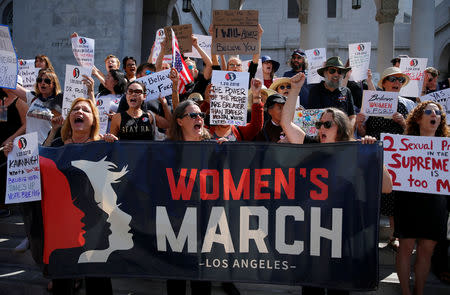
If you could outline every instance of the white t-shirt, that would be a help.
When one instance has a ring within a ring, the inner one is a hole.
[[[37,132],[38,136],[38,143],[41,144],[45,141],[51,128],[51,119],[53,116],[50,109],[45,106],[44,105],[43,101],[38,98],[34,99],[35,95],[31,93],[31,90],[26,92],[27,103],[29,107],[26,117],[26,133],[30,133]]]

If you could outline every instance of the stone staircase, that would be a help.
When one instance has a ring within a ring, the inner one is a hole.
[[[18,245],[25,236],[22,220],[17,209],[13,209],[13,215],[7,218],[0,218],[0,295],[48,295],[46,288],[48,280],[43,277],[41,272],[34,262],[29,251],[21,254],[13,251],[14,247]],[[380,282],[378,290],[369,292],[351,292],[352,295],[360,294],[369,295],[381,294],[386,295],[401,294],[395,267],[395,254],[392,250],[385,248],[389,232],[387,219],[381,218],[380,223],[379,266]],[[138,279],[113,279],[114,295],[139,295],[148,294],[153,295],[166,294],[165,280]],[[271,294],[301,294],[301,287],[284,286],[280,285],[254,284],[237,283],[236,286],[240,291],[242,295]],[[431,272],[425,288],[425,294],[445,295],[450,294],[450,286],[440,282]],[[226,295],[219,283],[213,283],[213,295]],[[84,289],[82,288],[77,294],[84,295]]]

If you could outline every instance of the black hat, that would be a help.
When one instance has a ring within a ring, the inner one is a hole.
[[[277,93],[269,96],[266,101],[265,106],[268,109],[277,103],[284,104],[286,103],[286,97],[278,93]]]

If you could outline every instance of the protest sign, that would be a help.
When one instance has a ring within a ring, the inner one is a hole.
[[[184,25],[171,26],[165,27],[164,30],[165,35],[168,39],[168,43],[166,45],[166,50],[165,54],[167,55],[172,54],[172,43],[171,30],[172,28],[178,41],[178,43],[181,53],[190,52],[192,51],[192,24],[182,24]]]
[[[44,232],[45,238],[43,258],[51,277],[105,276],[110,277],[145,277],[164,279],[198,280],[319,286],[325,288],[352,290],[368,290],[376,288],[378,281],[378,245],[379,199],[381,192],[382,158],[382,145],[362,145],[355,142],[315,145],[285,145],[265,143],[218,144],[214,142],[119,142],[114,143],[96,142],[85,144],[70,144],[60,148],[40,148],[43,191]]]
[[[172,87],[173,81],[169,78],[171,69],[168,69],[147,75],[137,79],[139,81],[145,84],[146,88],[146,100],[158,99],[160,97],[164,97],[172,94]]]
[[[72,48],[73,53],[79,65],[83,67],[90,67],[94,66],[95,41],[94,39],[78,36],[71,38]]]
[[[91,76],[92,69],[78,66],[70,65],[66,65],[65,81],[64,86],[63,98],[63,102],[62,106],[63,110],[62,115],[65,119],[67,116],[73,101],[74,100],[79,97],[87,98],[87,87],[83,84],[82,79],[83,79],[82,75]]]
[[[251,55],[259,53],[260,50],[258,24],[258,10],[214,10],[213,15],[212,53],[213,54],[225,54],[233,55],[242,54],[246,54]]]
[[[258,61],[258,66],[257,70],[255,74],[255,78],[259,79],[262,81],[264,81],[262,69],[262,62],[260,58]],[[242,72],[248,72],[249,66],[250,68],[250,62],[251,64],[252,60],[244,60],[246,61],[242,61]]]
[[[308,61],[308,66],[307,83],[310,84],[314,84],[319,83],[324,79],[317,72],[318,69],[322,67],[326,61],[326,52],[325,48],[317,48],[313,49],[310,49],[305,51]]]
[[[157,59],[161,51],[161,44],[164,40],[165,36],[164,29],[158,29],[156,33],[154,46],[153,48],[152,57],[152,61],[150,61],[154,64],[156,64]],[[171,54],[169,55],[164,55],[163,62],[167,62],[170,63],[172,59]]]
[[[389,134],[380,134],[384,144],[384,162],[392,178],[393,186],[393,190],[448,195],[450,194],[450,138],[440,137],[410,136]]]
[[[321,116],[324,111],[324,109],[302,109],[300,110],[296,110],[293,122],[303,130],[307,135],[312,136],[316,136],[318,132],[318,131],[315,126],[315,123],[319,121]]]
[[[0,87],[5,88],[12,89],[16,89],[18,68],[17,62],[17,58],[12,41],[8,26],[4,25],[0,25]]]
[[[107,132],[108,123],[109,119],[108,115],[111,103],[111,98],[112,100],[113,95],[105,95],[98,98],[97,99],[96,104],[99,114],[100,135],[101,134],[106,134]]]
[[[450,88],[445,89],[437,91],[421,97],[420,98],[421,102],[430,100],[434,101],[440,104],[443,108],[446,113],[446,120],[447,125],[450,125]]]
[[[356,81],[361,81],[367,78],[367,72],[369,68],[370,63],[371,47],[371,42],[367,42],[365,43],[359,43],[349,44],[349,56],[350,66],[352,69],[351,80]]]
[[[427,64],[427,58],[400,58],[400,70],[410,78],[410,80],[408,84],[400,89],[400,95],[404,96],[415,97],[419,97],[421,93],[423,84],[424,76],[424,72],[426,68]]]
[[[34,87],[40,68],[35,68],[35,62],[34,58],[29,60],[19,60],[19,70],[18,74],[22,77],[23,87],[28,90],[34,91]]]
[[[209,56],[211,56],[211,48],[212,38],[211,36],[194,34],[194,38],[195,36],[197,38],[197,42],[200,48]],[[197,50],[193,47],[192,48],[192,52],[183,54],[186,57],[197,58],[201,58],[201,57]],[[176,35],[177,37],[178,39],[178,35]]]
[[[397,112],[398,100],[398,92],[376,91],[364,90],[361,110],[362,113],[368,116],[372,116],[387,117],[391,118],[394,113]]]
[[[212,88],[215,94],[210,103],[210,119],[211,125],[237,125],[242,126],[246,125],[247,116],[249,72],[243,72],[213,71],[211,83],[213,84]]]
[[[35,132],[16,137],[14,140],[12,151],[8,154],[7,163],[7,171],[6,188],[5,203],[7,204],[28,202],[41,200],[41,186],[39,160],[38,139],[37,133]]]

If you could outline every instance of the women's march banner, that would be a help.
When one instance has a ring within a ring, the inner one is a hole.
[[[42,175],[45,236],[44,260],[52,277],[97,276],[142,276],[154,278],[306,285],[353,290],[374,290],[378,283],[378,211],[381,188],[382,144],[363,145],[356,142],[319,145],[305,145],[253,143],[173,143],[169,142],[115,143],[93,142],[62,147],[40,149]]]

